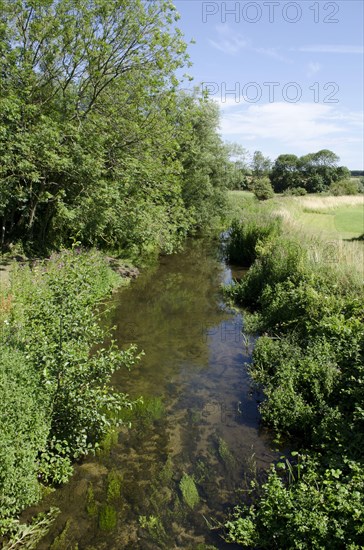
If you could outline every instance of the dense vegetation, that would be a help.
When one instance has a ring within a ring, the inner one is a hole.
[[[292,439],[291,445],[296,451],[272,468],[266,483],[261,486],[253,484],[246,499],[234,512],[225,524],[227,540],[238,543],[243,547],[307,549],[317,548],[361,548],[364,536],[363,522],[364,512],[363,428],[364,314],[361,270],[356,274],[343,266],[325,262],[325,248],[316,240],[316,250],[309,249],[313,242],[293,232],[287,236],[281,223],[274,219],[267,208],[263,217],[262,207],[246,202],[245,213],[240,220],[234,223],[229,250],[235,261],[240,256],[241,261],[251,260],[252,264],[246,278],[226,289],[238,304],[248,307],[254,312],[246,316],[247,329],[262,334],[255,347],[251,372],[253,380],[264,389],[266,398],[261,405],[262,420],[279,434]]]
[[[40,263],[32,269],[23,265],[14,271],[11,291],[3,294],[0,309],[0,355],[1,359],[0,382],[1,443],[0,448],[0,539],[17,525],[13,519],[23,508],[32,504],[40,497],[42,484],[58,484],[66,481],[72,473],[72,462],[95,450],[102,439],[120,420],[122,411],[131,405],[127,396],[114,391],[109,383],[112,373],[123,366],[130,368],[137,359],[135,348],[120,352],[113,343],[107,349],[100,346],[106,335],[106,329],[102,329],[96,304],[119,282],[119,278],[109,267],[101,254],[95,251],[85,252],[76,249],[52,255],[49,261]]]
[[[50,255],[49,260],[13,269],[11,287],[0,291],[0,542],[4,548],[16,548],[19,541],[32,547],[57,512],[40,517],[33,526],[22,526],[14,517],[40,497],[45,486],[65,482],[71,474],[73,462],[94,451],[131,405],[129,397],[112,389],[109,382],[115,369],[132,366],[138,357],[134,348],[120,352],[113,344],[105,350],[102,346],[106,333],[100,322],[99,303],[117,284],[116,277],[96,248],[136,258],[160,251],[168,254],[179,248],[187,235],[208,229],[220,222],[227,208],[225,188],[235,186],[243,172],[228,160],[232,150],[218,136],[218,107],[206,98],[181,92],[178,74],[188,65],[187,46],[176,24],[178,16],[170,0],[0,0],[0,247],[3,252]],[[285,485],[274,469],[255,504],[244,511],[238,509],[227,525],[228,540],[265,547],[273,545],[296,548],[322,547],[323,540],[338,548],[344,539],[352,549],[359,547],[363,476],[360,470],[362,411],[363,309],[351,277],[339,282],[330,270],[314,268],[307,259],[306,248],[281,236],[281,223],[262,210],[247,213],[244,223],[234,222],[229,257],[253,265],[245,281],[230,290],[237,302],[259,309],[251,319],[252,329],[266,333],[256,347],[252,377],[264,387],[268,398],[262,408],[263,419],[281,432],[299,437],[303,444],[295,464],[290,464],[290,485]],[[329,150],[304,157],[281,155],[274,164],[256,151],[248,181],[258,198],[267,199],[276,191],[348,191],[348,172]],[[185,473],[180,489],[191,510],[197,501],[192,480]],[[301,520],[300,508],[307,512]]]
[[[0,0],[0,53],[1,57],[0,106],[0,202],[1,246],[3,251],[17,243],[26,251],[41,252],[70,245],[76,240],[87,246],[96,246],[136,255],[157,249],[170,252],[178,247],[188,232],[204,227],[220,215],[225,202],[221,190],[229,171],[228,151],[217,135],[218,108],[204,98],[178,91],[180,82],[175,72],[188,65],[187,46],[175,25],[178,15],[171,1],[113,0],[50,1],[46,0]]]

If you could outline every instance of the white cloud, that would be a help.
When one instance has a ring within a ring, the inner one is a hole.
[[[347,45],[339,45],[319,44],[317,45],[311,45],[305,46],[298,48],[298,51],[304,52],[321,53],[346,54],[363,54],[364,50],[363,46]]]
[[[321,69],[321,65],[319,63],[315,62],[310,62],[307,67],[307,69],[306,73],[308,77],[311,77],[318,73]]]
[[[330,148],[345,158],[344,150],[350,151],[351,146],[361,144],[360,123],[363,119],[363,113],[340,111],[335,106],[305,102],[295,104],[283,102],[256,105],[237,104],[232,101],[224,104],[221,119],[221,132],[224,138],[237,141],[251,148],[253,141],[257,143],[256,148],[262,149],[262,140],[272,141],[281,153],[288,149],[300,154],[325,148]]]

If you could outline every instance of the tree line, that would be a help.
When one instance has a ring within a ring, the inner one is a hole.
[[[182,78],[176,78],[176,72],[189,65],[186,42],[176,24],[179,16],[170,0],[147,2],[140,0],[0,0],[0,228],[0,239],[2,251],[17,245],[25,250],[37,251],[71,245],[76,240],[85,245],[126,251],[132,255],[156,249],[169,252],[177,248],[187,233],[201,229],[221,214],[225,200],[222,192],[230,162],[227,149],[218,135],[218,108],[205,97],[180,92]]]
[[[332,151],[324,149],[314,153],[310,153],[300,157],[293,154],[282,154],[273,162],[259,151],[255,151],[250,163],[235,159],[235,166],[241,177],[236,179],[237,187],[254,191],[259,198],[270,198],[274,192],[297,194],[330,192],[334,194],[355,194],[364,190],[362,182],[351,180],[351,172],[347,167],[339,165],[339,157]]]

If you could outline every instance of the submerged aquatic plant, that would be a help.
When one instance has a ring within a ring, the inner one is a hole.
[[[108,477],[107,500],[109,503],[114,501],[120,498],[121,488],[122,477],[117,471],[113,470],[109,472]]]
[[[94,492],[92,484],[91,483],[87,490],[86,499],[86,508],[87,514],[91,517],[92,517],[96,516],[98,511],[97,506],[95,499]]]
[[[228,470],[232,469],[235,465],[235,459],[228,446],[226,442],[220,437],[218,439],[218,453],[220,458],[224,465]]]
[[[105,504],[100,510],[99,519],[99,525],[100,529],[104,531],[108,531],[112,530],[116,527],[117,521],[117,512],[115,508],[109,504]]]
[[[161,520],[158,516],[150,515],[149,517],[145,516],[140,516],[139,519],[140,526],[147,531],[150,536],[155,542],[160,543],[166,538],[166,533]]]
[[[193,510],[198,503],[200,499],[196,485],[193,477],[189,476],[188,474],[184,473],[181,479],[180,484],[180,488],[184,502]]]

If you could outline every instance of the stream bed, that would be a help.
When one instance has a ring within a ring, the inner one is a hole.
[[[75,472],[69,483],[46,496],[33,512],[57,506],[61,512],[49,533],[38,547],[39,550],[131,550],[186,549],[197,550],[237,548],[224,542],[218,531],[209,528],[225,517],[228,510],[242,498],[251,479],[258,478],[275,458],[270,435],[259,427],[258,401],[261,397],[252,387],[247,371],[253,345],[243,334],[243,320],[240,314],[227,308],[221,297],[221,284],[243,274],[233,272],[222,259],[218,244],[197,239],[189,241],[183,252],[161,258],[157,267],[144,273],[134,282],[114,295],[114,307],[111,314],[111,323],[116,326],[113,336],[123,349],[134,342],[145,353],[140,362],[130,373],[124,370],[115,374],[113,384],[116,389],[129,394],[133,400],[143,395],[144,401],[130,417],[132,428],[123,427],[108,440],[97,457],[89,457],[75,467]]]

